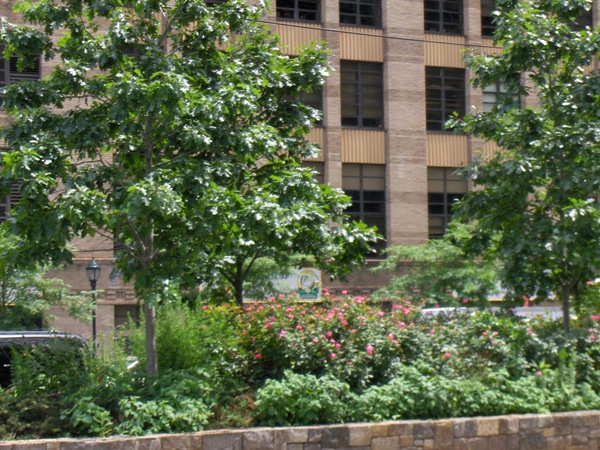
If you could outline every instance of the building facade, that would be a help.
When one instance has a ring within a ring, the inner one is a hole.
[[[451,216],[451,203],[470,189],[467,183],[454,174],[455,169],[468,163],[480,152],[489,152],[495,149],[492,144],[444,130],[444,123],[454,111],[462,114],[471,109],[488,110],[503,91],[502,82],[481,91],[471,87],[463,58],[465,49],[481,52],[495,52],[492,41],[494,0],[272,0],[271,11],[264,19],[281,38],[283,52],[294,56],[300,47],[316,42],[325,42],[331,54],[332,71],[321,91],[306,96],[306,102],[323,111],[323,121],[311,131],[310,139],[322,148],[320,156],[306,163],[317,170],[321,181],[343,189],[353,198],[348,212],[352,217],[376,226],[385,237],[385,246],[421,244],[431,237],[440,237]],[[90,289],[84,269],[93,257],[105,267],[97,286],[103,292],[98,299],[97,325],[100,333],[124,322],[129,314],[136,314],[137,308],[132,289],[120,280],[109,278],[113,244],[96,238],[74,242],[80,250],[74,263],[59,274],[76,290]],[[330,283],[330,289],[364,293],[383,285],[386,278],[363,270],[345,282]],[[0,85],[26,78],[44,76],[51,67],[43,65],[26,73],[18,73],[13,60],[1,59]],[[61,311],[53,311],[57,316],[57,327],[90,336],[90,326],[68,319]],[[0,14],[17,21],[11,12],[15,2],[7,0],[0,5]],[[0,202],[0,215],[7,214],[18,193]],[[589,16],[582,19],[582,24],[598,23],[598,4]],[[376,258],[367,265],[376,264]]]

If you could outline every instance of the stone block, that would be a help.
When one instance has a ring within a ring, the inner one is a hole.
[[[349,446],[366,446],[370,445],[372,436],[371,431],[371,427],[368,425],[349,425]]]
[[[318,442],[310,442],[305,444],[304,445],[304,450],[322,450],[322,447],[320,443]]]
[[[308,432],[308,442],[321,442],[322,430],[318,428],[313,428],[315,429],[309,429]]]
[[[283,429],[278,429],[274,430],[274,441],[276,445],[280,443],[303,443],[308,441],[308,429],[304,428],[287,428]]]
[[[456,450],[469,450],[468,441],[468,439],[464,438],[460,437],[462,438],[454,438],[453,441],[453,449]]]
[[[202,448],[200,442],[199,444],[192,440],[191,436],[183,434],[174,434],[172,435],[164,435],[160,438],[162,450],[199,450]]]
[[[468,439],[469,445],[469,450],[488,450],[488,438],[486,437],[476,437]]]
[[[505,450],[507,447],[508,440],[508,436],[506,435],[500,435],[498,436],[492,436],[488,437],[488,450]]]
[[[138,439],[137,450],[161,450],[161,442],[159,438],[155,436],[150,437],[142,437]],[[201,443],[199,447],[201,449]]]
[[[507,436],[507,450],[519,450],[520,446],[520,436],[517,434],[512,434]]]
[[[452,421],[448,420],[443,421],[438,421],[434,423],[434,429],[433,427],[434,434],[435,448],[440,449],[452,445],[454,434],[454,429]]]
[[[434,440],[430,439],[425,439],[423,442],[422,450],[434,450],[434,444]],[[438,448],[436,447],[435,447],[436,450]],[[442,449],[445,450],[446,450],[446,448]]]
[[[538,416],[538,420],[537,420],[539,429],[540,428],[549,428],[553,426],[554,422],[554,418],[553,416],[549,414],[544,414],[546,415],[542,415]]]
[[[395,434],[390,431],[390,430],[398,425],[394,423],[390,424],[386,423],[378,423],[380,424],[376,424],[372,425],[371,429],[372,437],[383,437]],[[411,431],[412,433],[412,429],[411,427]]]
[[[545,449],[545,440],[543,434],[541,430],[528,430],[520,433],[520,450],[533,450],[538,449],[542,450]]]
[[[372,450],[397,450],[401,448],[399,443],[400,437],[398,436],[390,436],[386,437],[376,437],[372,438],[371,447]]]
[[[433,423],[427,422],[418,423],[413,426],[413,434],[415,439],[425,439],[434,437],[433,428]]]
[[[521,417],[519,420],[519,429],[522,430],[533,430],[537,428],[537,417],[526,416],[525,417]]]
[[[243,433],[243,450],[274,450],[275,441],[274,440],[274,435],[273,431],[268,429],[256,431],[247,431]]]
[[[288,444],[285,448],[284,446],[284,450],[304,450],[304,445],[299,443],[295,443],[297,444]]]
[[[345,447],[349,446],[349,428],[346,426],[332,426],[323,428],[321,432],[321,443],[322,447],[327,448],[331,447],[334,448]]]
[[[401,436],[411,435],[412,437],[413,431],[413,423],[393,423],[388,425],[387,431],[387,435],[392,436],[400,435]]]
[[[567,435],[571,433],[572,425],[571,419],[568,415],[564,415],[554,415],[554,427],[556,435]]]
[[[519,419],[514,417],[508,417],[499,419],[499,434],[514,434],[518,433],[519,429]]]
[[[459,438],[463,437],[468,438],[477,436],[477,423],[475,419],[459,419],[454,421],[453,427],[454,429],[454,437]]]
[[[574,427],[572,432],[571,439],[571,445],[586,445],[588,442],[588,429],[583,427]]]
[[[85,440],[81,440],[67,439],[69,440],[65,440],[61,441],[60,450],[85,450],[86,445]]]
[[[408,436],[399,436],[399,448],[403,449],[406,448],[413,446],[414,442],[412,435]]]
[[[240,433],[226,434],[210,434],[202,436],[202,449],[219,450],[242,450],[243,435]]]
[[[500,423],[499,419],[495,418],[479,418],[476,420],[477,428],[477,436],[483,437],[488,436],[498,435],[499,433]]]
[[[554,437],[550,437],[546,439],[546,446],[547,450],[566,450],[564,439],[562,436],[558,436]]]

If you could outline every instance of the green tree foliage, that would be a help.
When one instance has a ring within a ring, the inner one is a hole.
[[[23,198],[13,213],[15,230],[30,244],[32,257],[64,261],[73,257],[66,244],[73,238],[100,233],[120,244],[115,266],[126,280],[133,280],[137,297],[144,301],[148,375],[156,374],[155,307],[183,283],[192,285],[219,271],[229,280],[239,303],[241,281],[258,255],[282,259],[298,249],[341,264],[339,271],[348,270],[347,263],[360,261],[374,235],[362,225],[346,224],[342,213],[348,199],[340,192],[319,184],[299,164],[301,158],[314,156],[317,149],[304,138],[318,113],[298,101],[299,94],[319,86],[327,72],[325,51],[317,46],[293,58],[281,54],[278,40],[259,22],[264,5],[237,0],[209,6],[202,0],[151,0],[131,2],[122,0],[45,0],[23,3],[19,7],[27,26],[3,23],[0,32],[5,56],[17,55],[22,69],[40,54],[59,63],[42,81],[13,84],[5,90],[4,105],[12,120],[2,134],[9,147],[3,161],[5,179],[23,181]],[[332,233],[331,223],[339,223],[339,233]]]
[[[0,228],[0,330],[13,330],[36,329],[44,325],[44,321],[48,319],[47,312],[51,305],[59,305],[63,307],[73,316],[82,319],[89,319],[89,315],[92,304],[84,295],[69,295],[69,286],[59,279],[43,276],[51,267],[33,263],[25,259],[21,251],[21,242],[18,237],[10,234],[4,229]]]
[[[373,269],[374,272],[404,270],[403,274],[392,279],[387,286],[376,293],[376,297],[395,298],[398,294],[427,305],[455,306],[457,305],[470,306],[474,304],[486,305],[490,296],[498,289],[498,269],[496,261],[475,260],[466,255],[462,248],[462,243],[471,237],[471,232],[467,226],[453,221],[449,226],[443,238],[431,240],[425,244],[414,246],[395,246],[387,250],[388,257]]]
[[[553,293],[562,300],[565,332],[569,329],[570,299],[577,297],[586,283],[600,267],[600,213],[596,199],[600,189],[600,167],[596,162],[600,156],[598,137],[600,126],[599,105],[600,73],[588,69],[600,49],[600,31],[588,29],[576,31],[573,24],[583,12],[592,8],[588,0],[571,0],[564,2],[537,0],[525,2],[504,0],[497,3],[495,43],[502,49],[498,54],[471,52],[467,57],[468,69],[473,72],[472,85],[483,88],[500,80],[507,82],[507,92],[490,113],[475,112],[453,123],[459,130],[498,144],[503,150],[474,161],[464,172],[476,188],[460,202],[457,214],[462,220],[477,221],[478,228],[468,248],[475,253],[498,258],[503,262],[502,279],[514,297],[529,296],[545,298]],[[516,96],[528,101],[526,107],[515,107]]]

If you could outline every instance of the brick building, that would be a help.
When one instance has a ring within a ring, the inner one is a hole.
[[[488,109],[503,90],[502,82],[484,91],[470,87],[462,55],[467,47],[475,51],[494,52],[491,36],[494,30],[492,19],[493,0],[273,0],[270,14],[264,19],[281,38],[286,53],[294,55],[298,47],[314,42],[325,41],[331,53],[334,70],[320,93],[310,95],[304,100],[323,111],[324,121],[312,130],[310,138],[321,146],[323,153],[315,160],[306,163],[318,170],[322,181],[343,189],[354,199],[349,214],[379,228],[388,245],[424,243],[429,237],[442,235],[451,215],[450,204],[468,190],[468,185],[453,174],[455,168],[469,162],[478,151],[493,151],[494,147],[478,140],[444,131],[444,122],[453,111],[464,112],[469,108]],[[93,257],[105,267],[97,286],[104,291],[99,300],[97,316],[99,333],[119,324],[136,309],[133,291],[119,280],[109,280],[112,243],[99,238],[75,242],[80,251],[74,263],[59,274],[76,290],[89,289],[84,268]],[[369,291],[385,283],[385,277],[372,275],[366,270],[356,274],[346,283],[330,283],[331,290]],[[4,65],[0,72],[0,83],[8,83],[22,77],[45,76],[49,67],[43,66],[24,74],[17,73],[13,62],[2,60]],[[59,318],[57,327],[90,336],[90,325],[82,325],[55,311]],[[0,4],[1,14],[17,20],[11,12],[14,2],[7,0]],[[599,12],[596,3],[592,14],[582,19],[581,24],[597,23]],[[0,215],[10,209],[11,197],[0,206]]]

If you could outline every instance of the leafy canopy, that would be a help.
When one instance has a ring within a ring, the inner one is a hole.
[[[468,246],[472,252],[498,258],[503,262],[502,277],[511,294],[519,298],[524,295],[545,298],[554,293],[562,298],[565,331],[568,327],[570,297],[577,298],[584,285],[600,267],[600,248],[597,241],[600,231],[600,214],[596,200],[600,187],[599,146],[600,118],[597,113],[599,104],[600,74],[589,67],[600,49],[600,32],[589,29],[575,31],[574,22],[593,5],[587,0],[552,1],[544,0],[526,1],[505,0],[497,2],[495,43],[502,49],[498,54],[471,52],[467,57],[468,69],[473,72],[472,85],[485,88],[499,80],[506,81],[508,89],[491,113],[475,112],[451,123],[459,130],[498,144],[503,150],[476,159],[464,172],[476,188],[459,203],[457,214],[463,220],[477,222],[477,231]],[[523,107],[516,107],[514,99],[520,97]]]
[[[66,1],[45,0],[25,3],[19,8],[32,27],[3,23],[0,36],[5,42],[5,57],[16,53],[23,68],[38,53],[59,64],[41,81],[16,83],[7,88],[3,104],[13,119],[2,133],[10,147],[4,156],[4,177],[23,181],[24,199],[14,212],[15,229],[31,243],[31,252],[37,257],[50,257],[57,262],[72,258],[66,245],[73,237],[99,234],[114,238],[120,249],[115,263],[126,279],[133,279],[147,302],[159,297],[179,279],[191,284],[205,279],[210,271],[221,270],[237,283],[240,265],[246,268],[258,256],[284,259],[293,252],[313,253],[321,263],[333,260],[332,273],[347,273],[351,263],[361,260],[375,236],[372,230],[347,223],[342,213],[349,200],[338,191],[315,183],[309,170],[301,168],[300,159],[315,156],[318,149],[305,138],[319,113],[297,101],[300,94],[319,87],[328,71],[325,51],[317,45],[294,58],[281,54],[279,41],[259,21],[264,5],[235,1],[210,6],[199,0],[125,2],[120,0]],[[331,223],[338,223],[339,233],[332,233]]]

